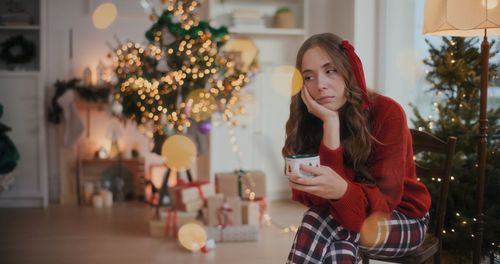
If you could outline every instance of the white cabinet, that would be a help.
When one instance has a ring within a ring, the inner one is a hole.
[[[5,15],[12,11],[13,6],[7,6],[15,2],[14,11],[19,13],[22,9],[24,14],[29,14],[30,18],[28,23],[13,20],[5,22],[5,19],[0,26],[0,43],[12,37],[20,35],[35,45],[35,58],[29,62],[17,65],[7,65],[4,60],[0,62],[0,102],[4,107],[4,114],[1,121],[11,127],[12,131],[8,133],[20,153],[20,160],[13,173],[15,182],[10,190],[0,194],[0,207],[44,207],[48,205],[45,118],[45,108],[43,80],[44,42],[43,29],[45,24],[44,19],[44,0],[19,0],[15,1],[1,1],[0,6],[0,15]]]

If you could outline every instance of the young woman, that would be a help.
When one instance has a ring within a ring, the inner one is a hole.
[[[301,170],[314,174],[313,178],[288,177],[294,199],[311,208],[305,214],[296,235],[287,263],[358,263],[360,250],[370,255],[387,256],[402,256],[417,248],[423,241],[427,227],[430,196],[425,186],[416,179],[411,136],[402,107],[395,101],[382,95],[368,93],[361,62],[350,43],[333,34],[325,33],[312,36],[304,42],[297,55],[296,66],[303,76],[304,85],[300,93],[292,97],[289,118],[286,125],[286,140],[282,152],[283,156],[319,153],[321,167],[301,166]]]

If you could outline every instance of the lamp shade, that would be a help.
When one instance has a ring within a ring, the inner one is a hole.
[[[426,0],[425,3],[423,34],[434,35],[461,36],[463,37],[472,36],[483,36],[485,28],[487,31],[487,35],[500,35],[500,0]]]

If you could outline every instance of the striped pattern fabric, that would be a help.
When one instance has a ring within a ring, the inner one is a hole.
[[[409,219],[401,213],[395,210],[392,214],[391,219],[385,220],[378,222],[379,230],[390,230],[387,235],[378,234],[377,241],[373,247],[364,247],[360,245],[360,233],[347,230],[337,223],[332,217],[328,208],[320,207],[312,207],[305,213],[300,227],[297,232],[290,252],[286,263],[294,264],[311,263],[361,263],[360,250],[369,255],[374,255],[382,257],[389,257],[402,256],[411,252],[417,248],[423,243],[429,220],[428,213],[425,217],[417,219]]]

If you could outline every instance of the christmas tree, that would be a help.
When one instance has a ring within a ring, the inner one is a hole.
[[[197,122],[201,132],[209,132],[211,113],[220,112],[225,121],[231,122],[232,118],[241,112],[240,92],[242,87],[249,82],[250,71],[243,71],[236,54],[221,52],[221,47],[229,40],[227,27],[214,28],[205,21],[200,21],[194,11],[200,5],[200,1],[192,0],[163,0],[164,11],[158,15],[153,8],[149,17],[154,23],[145,35],[149,42],[147,46],[131,42],[121,45],[109,56],[113,58],[118,81],[115,90],[114,102],[120,104],[121,115],[137,122],[139,130],[154,138],[156,142],[161,141],[168,135],[178,131],[183,132]]]
[[[443,140],[452,135],[458,138],[454,160],[454,167],[450,184],[445,223],[443,249],[458,257],[457,262],[469,263],[474,239],[476,204],[477,152],[480,98],[481,53],[478,49],[478,39],[450,38],[443,37],[443,46],[437,47],[426,40],[429,47],[429,57],[423,61],[428,67],[426,78],[431,85],[429,92],[434,93],[432,104],[436,113],[424,118],[417,107],[413,106],[415,117],[413,121],[415,128],[430,132]],[[500,235],[500,109],[490,107],[488,114],[488,134],[487,143],[488,153],[486,175],[484,215],[483,250],[485,254],[492,254],[499,249]],[[433,202],[438,199],[438,189],[439,179],[422,179],[432,193]],[[489,69],[490,85],[498,78],[498,65],[490,62]],[[441,161],[436,156],[424,155],[417,157],[421,162],[436,163]],[[490,60],[498,54],[498,50],[490,50]],[[490,46],[495,47],[494,43]]]

